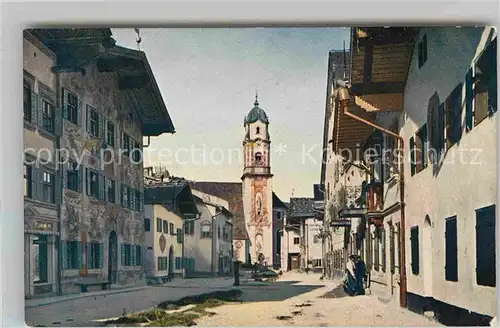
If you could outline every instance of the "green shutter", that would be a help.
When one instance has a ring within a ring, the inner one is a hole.
[[[38,98],[36,110],[37,124],[38,126],[43,128],[43,99],[41,95],[38,95],[37,99]]]
[[[61,249],[62,267],[63,269],[67,269],[68,268],[68,264],[67,247],[67,242],[64,240],[62,240],[61,243]]]
[[[100,174],[98,177],[98,198],[102,200],[106,200],[105,195],[105,190],[104,192],[105,186],[105,178],[103,174]]]
[[[109,197],[108,194],[108,190],[107,185],[108,181],[111,181],[104,176],[103,177],[103,188],[102,186],[103,192],[103,198],[101,199],[108,201]]]
[[[131,250],[131,266],[136,266],[136,249],[135,245],[132,245],[130,246]]]
[[[62,104],[63,106],[62,111],[62,115],[64,119],[68,119],[68,94],[66,89],[64,88],[62,88]]]
[[[125,246],[123,243],[121,246],[121,262],[122,266],[125,266],[125,259],[126,261],[125,252]]]
[[[472,68],[470,68],[466,75],[466,93],[465,97],[466,97],[465,101],[466,105],[466,130],[467,132],[471,130],[473,126],[473,100],[474,96],[473,83],[473,75]]]
[[[438,127],[438,137],[437,137],[439,149],[440,150],[438,154],[441,155],[441,154],[444,150],[445,144],[445,119],[446,115],[445,110],[445,104],[444,102],[440,104],[439,109],[438,118],[439,116]]]
[[[414,137],[411,137],[410,140],[410,157],[411,163],[410,161],[411,172],[411,176],[413,176],[416,172],[415,153],[415,146]]]
[[[81,165],[78,169],[78,179],[77,184],[78,192],[83,192],[82,182],[83,178],[83,168]]]
[[[38,123],[38,116],[42,116],[39,113],[39,102],[40,100],[38,94],[34,93],[32,89],[31,98],[31,123],[36,124]]]
[[[56,135],[60,136],[62,135],[63,127],[62,112],[62,108],[60,107],[55,107],[54,110],[54,131]]]
[[[122,204],[122,200],[121,185],[120,183],[116,182],[115,185],[115,203],[120,205]]]
[[[80,97],[78,97],[78,101],[77,114],[77,123],[80,127],[82,124],[82,101]]]
[[[453,140],[454,142],[458,142],[461,138],[462,132],[462,93],[463,85],[461,82],[456,88],[455,90],[457,98],[456,99],[452,109],[453,111],[452,116],[453,114],[453,121],[452,134]]]
[[[99,245],[99,266],[97,267],[102,268],[103,268],[103,260],[104,246],[103,248],[104,244],[102,243],[97,244]]]
[[[457,222],[456,217],[452,217],[445,220],[445,279],[448,281],[458,281],[458,255],[457,232]]]
[[[92,265],[92,244],[90,243],[86,243],[86,265],[88,269],[92,269],[93,268]]]
[[[68,164],[65,165],[60,167],[63,169],[61,170],[62,180],[62,188],[63,190],[67,188],[67,178]]]
[[[77,244],[77,268],[80,269],[82,268],[83,263],[82,259],[83,251],[82,245],[83,246],[81,241],[78,241]]]
[[[86,194],[89,195],[90,193],[90,177],[89,173],[90,173],[88,168],[85,168],[85,182]]]
[[[104,123],[105,125],[105,120],[102,113],[99,113],[99,118],[98,125],[99,123],[98,130],[98,136],[103,139],[105,140],[105,130]]]
[[[90,133],[90,112],[88,104],[86,107],[86,131]]]

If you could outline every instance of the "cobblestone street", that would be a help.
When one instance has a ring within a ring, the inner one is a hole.
[[[241,287],[243,304],[226,305],[213,309],[216,315],[203,317],[196,323],[203,326],[264,326],[309,325],[322,326],[345,325],[404,326],[432,326],[437,324],[423,317],[400,308],[394,304],[384,304],[374,296],[342,297],[323,297],[339,284],[331,281],[321,281],[318,274],[307,274],[287,273],[274,284],[252,283],[243,278]],[[77,299],[45,305],[26,308],[26,321],[29,325],[52,326],[94,326],[99,324],[96,320],[121,316],[124,310],[129,313],[150,309],[162,302],[169,300],[173,301],[188,296],[204,293],[215,290],[227,290],[232,288],[233,279],[216,278],[212,279],[202,279],[178,280],[164,286],[152,287],[126,292]]]

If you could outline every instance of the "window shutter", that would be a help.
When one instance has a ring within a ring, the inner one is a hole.
[[[488,114],[491,115],[497,111],[497,90],[498,92],[497,85],[497,37],[488,45],[488,49],[485,52],[486,57],[489,64],[490,76],[488,86]]]
[[[82,269],[82,256],[83,254],[82,243],[81,241],[77,241],[77,261],[78,269]]]
[[[103,200],[107,199],[103,197],[105,197],[105,176],[102,174],[101,173],[98,177],[98,198],[102,200]]]
[[[130,248],[131,246],[131,266],[136,266],[136,249],[135,245],[131,245]]]
[[[415,152],[415,172],[417,173],[422,169],[423,165],[422,161],[423,159],[422,148],[422,141],[419,135],[418,134],[414,140]]]
[[[86,194],[89,195],[90,193],[90,180],[89,169],[87,168],[85,168],[85,177],[86,185],[85,183],[86,187],[85,187],[86,189]]]
[[[38,171],[35,166],[36,165],[32,165],[30,166],[31,174],[31,183],[30,181],[31,187],[31,194],[32,192],[31,198],[34,199],[38,199],[38,180],[39,182],[38,175]]]
[[[100,138],[104,140],[103,141],[105,140],[105,120],[102,113],[100,113],[99,116],[99,120],[98,122],[99,126],[98,133]]]
[[[59,164],[59,169],[55,172],[54,177],[54,203],[58,205],[61,204],[62,193],[63,183],[62,179],[63,171],[63,164]]]
[[[109,146],[108,143],[107,134],[108,128],[107,124],[108,120],[103,117],[101,121],[102,122],[101,127],[102,125],[102,133],[101,137],[106,144],[108,146]]]
[[[134,190],[130,188],[128,190],[129,206],[130,204],[129,208],[132,210],[135,210],[135,201],[136,197],[135,190]]]
[[[32,112],[35,113],[36,119],[36,123],[39,127],[43,127],[43,99],[41,95],[37,95],[37,106],[33,109],[36,109]],[[32,103],[33,105],[35,104],[33,103]]]
[[[91,243],[86,243],[86,265],[88,269],[92,269],[92,254],[91,249],[92,251],[92,247]]]
[[[32,89],[31,98],[31,123],[36,124],[38,123],[39,109],[39,103],[38,105],[39,99],[38,94],[36,94]]]
[[[465,89],[466,87],[466,102],[465,100],[466,108],[466,130],[467,132],[471,130],[473,126],[473,99],[474,95],[473,86],[473,75],[472,68],[470,68],[466,75],[466,84]]]
[[[414,137],[411,137],[410,140],[410,158],[411,162],[410,165],[411,169],[411,173],[412,177],[414,175],[416,170],[415,161],[416,161],[415,156],[415,146]]]
[[[82,124],[82,101],[80,97],[78,97],[77,115],[77,122],[80,127]]]
[[[412,273],[416,275],[420,274],[419,273],[419,239],[418,226],[411,228],[410,238],[411,242],[411,263]]]
[[[457,98],[455,100],[453,107],[453,140],[454,142],[458,142],[461,138],[462,134],[462,94],[463,84],[461,83],[457,86],[456,90],[457,94],[456,93]]]
[[[61,136],[63,131],[62,108],[58,106],[56,107],[54,107],[54,130],[55,134]]]
[[[61,173],[62,177],[62,188],[63,190],[67,188],[67,179],[68,165],[70,164],[64,164],[66,165],[60,167],[62,167]]]
[[[99,262],[98,266],[99,268],[103,268],[103,260],[104,246],[103,248],[104,244],[102,243],[97,244],[99,245]]]
[[[438,115],[439,119],[438,124],[438,129],[437,138],[439,151],[438,154],[440,155],[444,149],[445,141],[445,104],[444,102],[440,104],[439,109]]]
[[[394,226],[392,225],[390,225],[390,237],[389,235],[390,241],[390,270],[393,275],[395,272],[395,244],[394,240],[395,236],[394,231]]]
[[[86,131],[90,133],[91,129],[90,128],[91,124],[90,123],[90,112],[88,104],[86,107],[86,114],[85,118],[86,122]]]
[[[457,237],[457,223],[456,218],[457,217],[446,219],[445,228],[445,279],[449,281],[458,281],[458,260]]]
[[[64,240],[62,240],[61,243],[62,267],[63,269],[67,269],[68,268],[68,264],[67,247],[67,242]]]
[[[68,97],[67,90],[64,88],[62,88],[62,115],[64,119],[68,119]]]
[[[83,178],[83,168],[81,165],[78,170],[78,180],[77,184],[78,190],[79,192],[83,192],[82,182]]]
[[[43,170],[39,168],[36,168],[35,170],[37,175],[36,176],[36,183],[37,195],[37,199],[41,201],[44,201],[43,186]]]
[[[125,266],[126,259],[125,252],[125,246],[123,243],[121,246],[121,262],[122,266]]]
[[[104,176],[103,177],[103,200],[109,201],[107,200],[109,199],[108,192],[109,192],[108,187],[108,181],[110,181],[109,179]]]
[[[421,138],[422,156],[422,167],[425,168],[427,167],[429,155],[428,148],[428,137],[427,124],[424,124],[422,128],[421,129],[421,134],[422,140]]]
[[[381,234],[382,232],[382,271],[385,272],[386,272],[386,233],[385,229],[382,229]]]
[[[121,183],[115,182],[115,203],[118,204],[122,204]]]
[[[492,205],[481,209],[476,210],[476,281],[478,285],[494,287],[496,286],[496,250],[495,235],[496,231],[495,212],[496,206]]]

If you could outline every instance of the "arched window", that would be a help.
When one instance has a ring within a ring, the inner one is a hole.
[[[260,134],[260,127],[256,127],[256,134]]]
[[[255,161],[257,162],[261,162],[262,160],[262,153],[258,152],[255,154]]]

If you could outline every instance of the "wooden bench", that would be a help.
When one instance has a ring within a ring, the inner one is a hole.
[[[101,285],[101,289],[104,290],[109,289],[110,282],[106,280],[81,280],[76,282],[75,283],[75,284],[80,286],[82,294],[83,293],[88,292],[88,286],[99,285]]]

